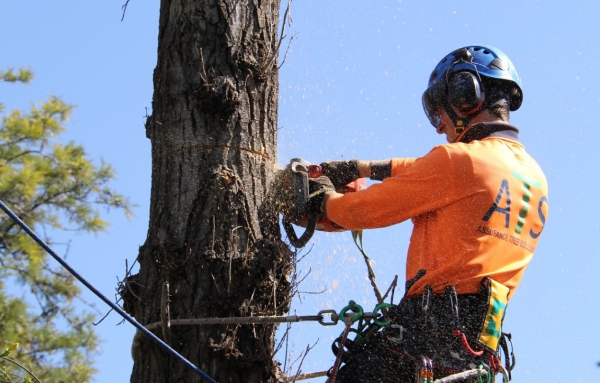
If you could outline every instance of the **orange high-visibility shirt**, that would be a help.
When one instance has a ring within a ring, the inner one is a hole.
[[[427,273],[410,288],[408,296],[422,293],[426,285],[430,285],[435,293],[443,293],[446,286],[455,286],[458,294],[478,292],[483,278],[490,277],[508,287],[511,297],[519,283],[536,247],[548,214],[547,181],[540,167],[519,142],[499,137],[490,137],[468,143],[456,143],[437,146],[426,155],[417,159],[392,159],[392,177],[358,192],[332,195],[326,202],[327,217],[351,231],[389,226],[411,218],[414,225],[407,257],[406,278],[411,279],[423,268]]]

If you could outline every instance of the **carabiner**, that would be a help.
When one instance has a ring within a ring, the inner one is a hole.
[[[432,289],[430,285],[426,285],[425,288],[422,298],[422,311],[426,314],[429,308],[431,295],[432,293]]]
[[[497,368],[503,376],[503,383],[507,383],[510,382],[510,376],[508,372],[505,367],[499,364],[498,364]]]
[[[446,295],[449,297],[451,309],[452,309],[453,321],[454,328],[458,329],[459,327],[460,322],[459,311],[458,298],[455,287],[453,286],[447,286],[445,290]]]

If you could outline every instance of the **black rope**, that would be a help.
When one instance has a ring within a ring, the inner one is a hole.
[[[59,256],[34,232],[0,200],[0,208],[14,221],[51,256],[58,262],[71,274],[81,282],[85,286],[126,320],[144,334],[150,338],[169,353],[179,360],[203,378],[212,383],[218,383],[164,342],[129,315],[120,307],[112,302],[102,294],[92,285],[78,273]]]

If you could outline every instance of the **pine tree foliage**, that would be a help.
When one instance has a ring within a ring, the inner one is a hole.
[[[127,199],[112,190],[109,185],[115,175],[110,165],[105,163],[96,166],[86,154],[84,148],[72,142],[62,143],[59,138],[74,107],[56,97],[51,97],[46,101],[32,106],[29,112],[16,111],[6,112],[0,103],[0,199],[38,233],[44,233],[46,242],[52,244],[46,233],[56,230],[73,230],[94,233],[105,230],[108,224],[100,215],[102,209],[118,208],[130,216],[132,207]],[[0,218],[0,348],[10,343],[19,342],[22,346],[11,356],[36,373],[41,380],[47,382],[88,382],[94,372],[92,361],[99,342],[93,330],[93,315],[76,309],[75,302],[81,294],[74,278],[50,260],[42,249],[2,212]],[[7,82],[27,84],[33,77],[31,71],[24,69],[16,71],[0,71],[1,87],[19,86]]]

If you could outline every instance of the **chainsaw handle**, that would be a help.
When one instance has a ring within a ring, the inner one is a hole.
[[[290,242],[294,247],[299,248],[303,248],[313,235],[315,231],[317,224],[318,219],[318,215],[315,214],[310,216],[305,230],[303,234],[298,238],[291,222],[284,218],[282,221],[282,224]]]

